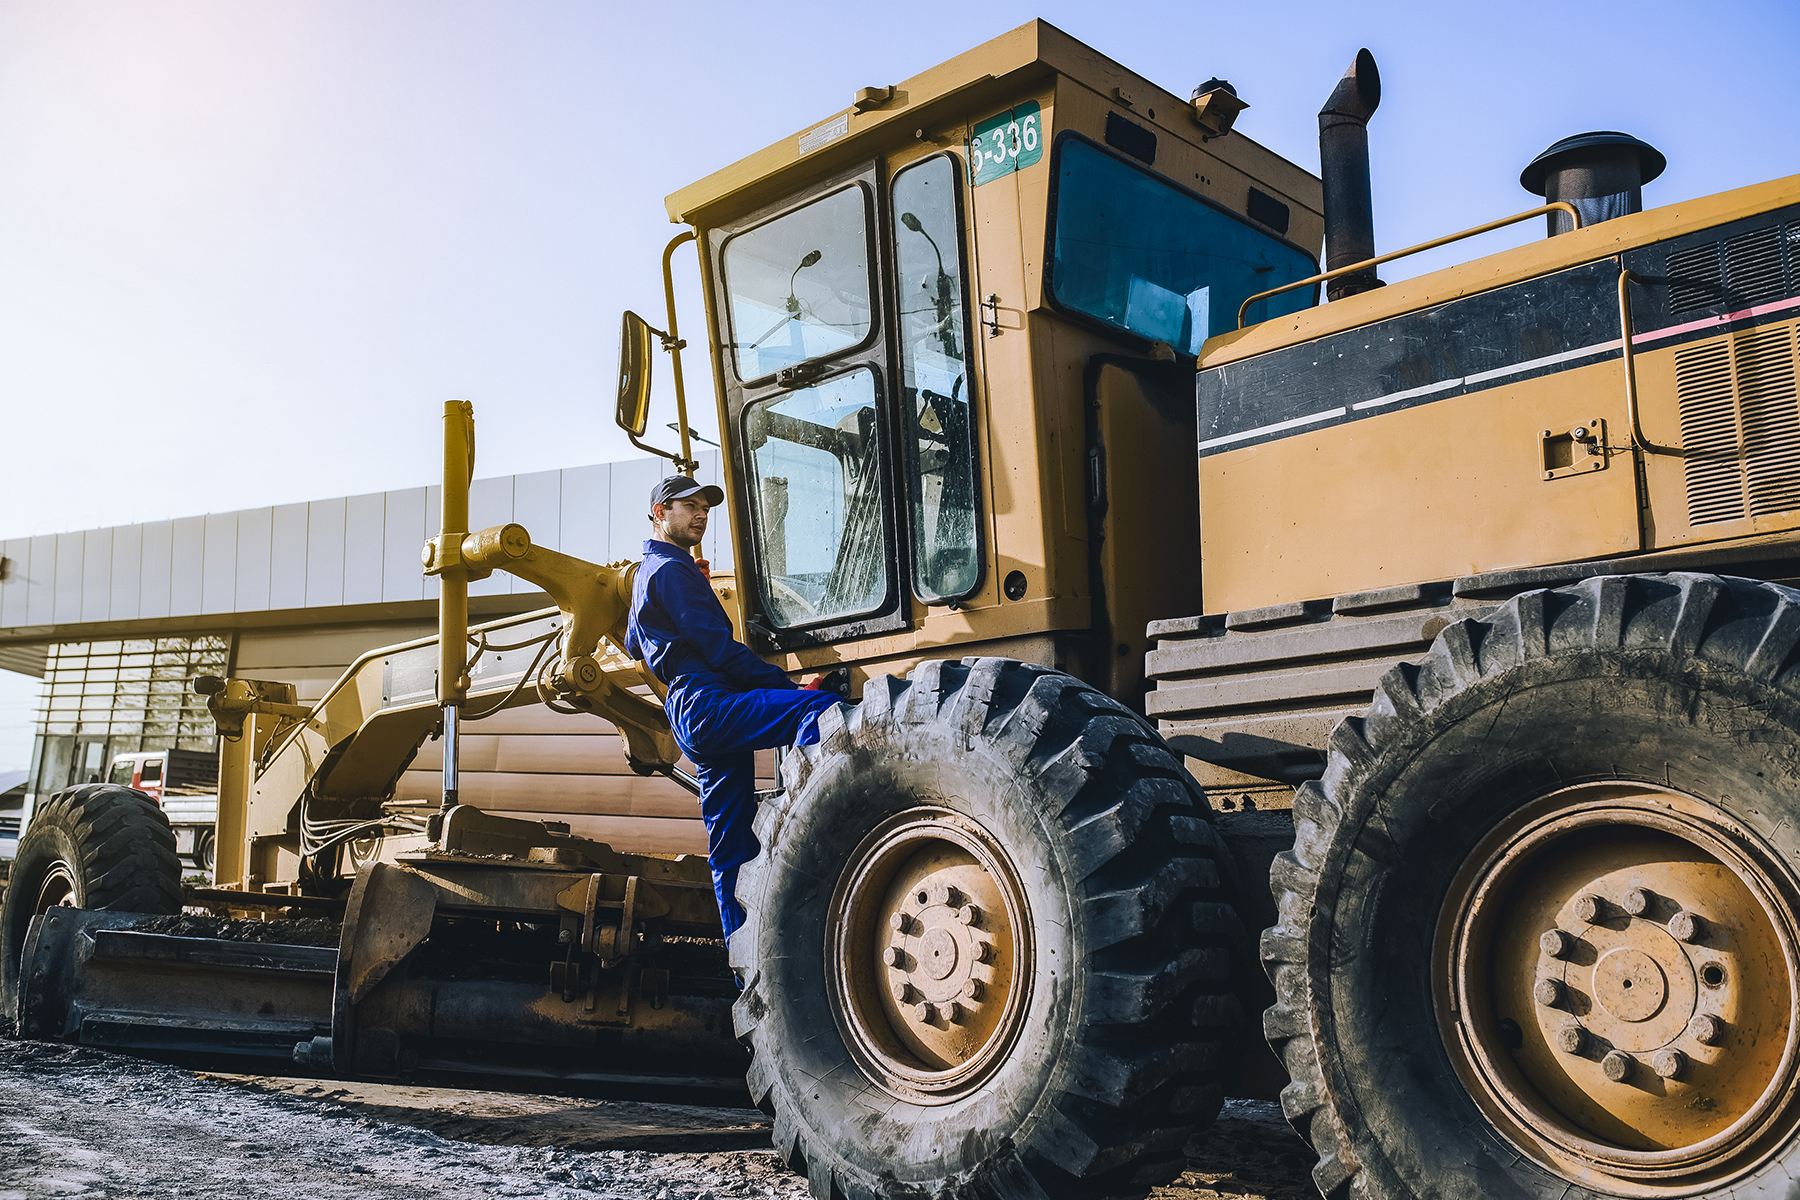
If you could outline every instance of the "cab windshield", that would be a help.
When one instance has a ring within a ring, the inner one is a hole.
[[[764,378],[782,369],[854,347],[867,340],[872,331],[873,315],[867,191],[854,184],[727,240],[721,260],[729,300],[730,346],[738,377],[746,381]]]

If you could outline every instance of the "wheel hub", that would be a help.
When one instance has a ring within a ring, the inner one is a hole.
[[[1024,888],[997,842],[976,824],[945,809],[921,808],[897,816],[873,831],[852,856],[832,898],[827,942],[834,1014],[849,1046],[869,1076],[892,1093],[917,1102],[944,1103],[970,1092],[1002,1061],[1018,1033],[1029,986],[1030,936]]]
[[[1459,1074],[1489,1118],[1534,1159],[1569,1178],[1634,1194],[1671,1195],[1696,1190],[1744,1169],[1774,1127],[1792,1125],[1797,1053],[1791,1011],[1800,987],[1792,889],[1784,873],[1719,810],[1695,797],[1620,785],[1593,785],[1524,808],[1485,840],[1454,883],[1440,917],[1437,953],[1440,1021]]]
[[[1600,955],[1592,973],[1592,993],[1606,1014],[1622,1022],[1641,1023],[1656,1015],[1663,1007],[1669,993],[1667,977],[1657,960],[1643,951],[1630,946],[1617,946]]]

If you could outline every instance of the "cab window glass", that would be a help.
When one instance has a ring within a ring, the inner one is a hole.
[[[974,430],[968,394],[966,318],[955,161],[938,155],[897,174],[891,189],[898,302],[902,440],[909,495],[908,514],[914,591],[927,602],[959,598],[973,590],[978,581]]]
[[[722,252],[723,273],[729,299],[730,343],[739,379],[762,379],[780,369],[854,347],[867,340],[872,328],[872,288],[868,249],[866,190],[852,185],[754,229],[730,237]]]
[[[789,628],[871,611],[888,597],[889,584],[879,486],[878,398],[874,372],[860,369],[815,385],[760,400],[746,410],[744,424],[753,476],[750,481],[763,610],[776,627]]]
[[[134,771],[134,764],[129,760],[112,764],[108,780],[109,783],[129,787],[132,783]]]
[[[160,760],[143,760],[139,776],[141,783],[152,783],[161,781],[163,764]]]
[[[1204,339],[1236,328],[1238,306],[1249,296],[1317,273],[1310,256],[1154,176],[1083,141],[1070,138],[1058,145],[1051,292],[1059,304],[1148,339],[1165,342],[1184,354],[1196,355]],[[1245,320],[1255,322],[1311,307],[1312,291],[1298,289],[1253,305]]]

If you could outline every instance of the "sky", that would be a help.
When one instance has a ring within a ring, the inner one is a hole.
[[[952,3],[727,5],[495,0],[0,0],[0,537],[47,533],[420,485],[437,477],[442,400],[475,402],[483,477],[613,460],[633,453],[610,421],[619,311],[660,317],[665,194],[843,109],[859,87],[891,84],[1039,16],[1180,96],[1211,75],[1230,79],[1250,105],[1236,128],[1310,170],[1318,166],[1316,111],[1360,46],[1371,48],[1383,74],[1383,102],[1370,127],[1378,249],[1392,250],[1532,206],[1517,174],[1547,144],[1586,129],[1625,129],[1664,150],[1671,166],[1644,194],[1652,206],[1800,171],[1791,115],[1800,108],[1800,6],[1774,0],[1677,3],[1443,4]],[[26,765],[30,682],[0,671],[0,771]],[[1394,279],[1542,235],[1536,222],[1383,270]],[[691,256],[681,259],[682,319],[689,334],[703,326]],[[698,427],[713,431],[703,356],[687,356]]]

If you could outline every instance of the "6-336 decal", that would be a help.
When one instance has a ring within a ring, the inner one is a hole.
[[[1043,131],[1039,104],[1026,102],[975,124],[968,148],[972,182],[977,187],[1040,161],[1043,150]]]

